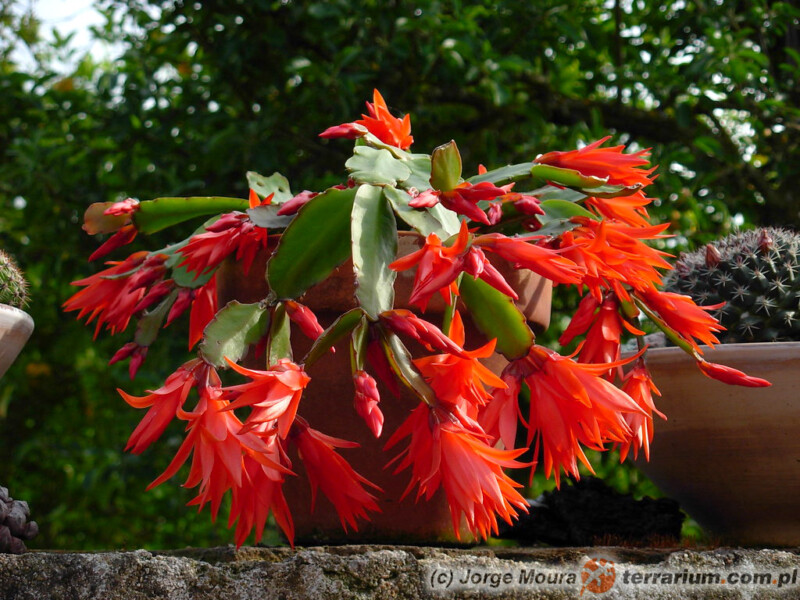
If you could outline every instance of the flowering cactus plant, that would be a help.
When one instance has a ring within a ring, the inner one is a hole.
[[[356,140],[343,183],[323,191],[292,193],[284,177],[249,174],[250,198],[174,198],[94,204],[86,212],[84,228],[91,234],[112,234],[89,259],[97,259],[129,243],[139,233],[149,234],[191,219],[208,219],[190,238],[156,251],[135,253],[74,284],[81,287],[64,305],[100,330],[121,334],[135,320],[134,336],[110,361],[129,360],[132,379],[161,330],[188,311],[190,347],[196,350],[159,388],[139,397],[120,391],[127,404],[147,411],[126,446],[138,454],[155,442],[174,418],[186,422],[186,436],[173,461],[151,487],[167,481],[192,456],[186,487],[200,487],[191,504],[209,505],[215,517],[225,493],[232,493],[230,524],[236,523],[236,542],[241,545],[253,531],[258,542],[270,512],[291,541],[294,521],[281,486],[295,474],[287,450],[296,447],[314,494],[319,489],[331,501],[346,529],[380,509],[380,490],[352,468],[338,450],[354,444],[324,434],[325,425],[303,411],[303,393],[311,378],[306,370],[344,339],[350,343],[354,398],[338,398],[344,411],[354,401],[353,428],[368,427],[375,436],[383,435],[382,402],[375,378],[409,387],[419,400],[403,424],[388,433],[387,456],[399,478],[410,474],[409,490],[427,498],[443,487],[457,532],[462,521],[478,539],[496,532],[499,518],[510,523],[527,504],[505,469],[532,467],[518,459],[529,446],[543,459],[546,476],[578,475],[579,460],[592,470],[582,450],[619,446],[622,455],[649,453],[656,391],[645,364],[645,350],[622,360],[619,342],[624,333],[642,337],[637,318],[644,314],[694,356],[707,375],[743,385],[769,385],[764,381],[704,360],[700,344],[715,344],[720,324],[687,296],[659,291],[668,255],[645,244],[662,237],[667,226],[649,222],[647,188],[653,179],[647,151],[626,152],[623,146],[606,146],[607,137],[577,150],[548,152],[531,161],[478,172],[464,179],[458,147],[452,140],[427,154],[411,152],[410,116],[395,118],[377,91],[363,118],[325,130],[320,136]],[[528,269],[559,285],[576,286],[583,296],[560,343],[586,336],[575,355],[565,356],[540,345],[513,300],[518,296],[495,265],[504,261],[516,269]],[[345,263],[352,264],[356,305],[324,329],[302,301],[303,294]],[[238,261],[250,278],[265,278],[252,268],[257,253],[273,248],[267,267],[268,294],[261,302],[217,304],[215,274],[224,260]],[[418,313],[396,306],[393,286],[398,271],[416,270],[411,301]],[[398,222],[424,240],[419,250],[398,258]],[[466,350],[461,311],[467,312],[487,341],[477,349]],[[434,324],[424,310],[436,295],[448,304],[442,323]],[[492,373],[479,360],[499,351],[510,361],[502,373]],[[293,356],[291,338],[300,334],[315,340],[306,356]],[[250,346],[254,345],[264,370],[241,365]],[[427,353],[414,358],[403,340],[417,340]],[[530,399],[527,417],[521,415],[520,396],[526,388]],[[219,375],[228,368],[241,376],[226,386]],[[520,422],[528,432],[524,439],[516,439]],[[277,244],[267,245],[277,232],[283,232]]]

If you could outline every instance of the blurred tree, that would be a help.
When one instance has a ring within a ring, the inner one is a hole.
[[[526,160],[547,149],[566,149],[611,134],[616,141],[652,148],[663,194],[652,211],[674,223],[678,249],[716,237],[738,222],[800,226],[800,151],[800,10],[794,3],[769,0],[664,0],[418,1],[166,0],[97,0],[107,22],[93,33],[119,51],[119,58],[106,62],[74,54],[66,37],[49,46],[41,41],[37,18],[10,0],[0,0],[0,229],[3,245],[16,256],[31,278],[36,334],[0,388],[0,483],[13,481],[15,495],[30,499],[43,530],[39,545],[66,548],[217,543],[231,539],[222,524],[214,527],[181,507],[190,495],[166,486],[144,495],[143,488],[166,466],[178,436],[141,457],[122,454],[121,448],[140,415],[125,406],[113,390],[121,385],[135,394],[158,385],[181,347],[164,342],[147,357],[150,368],[133,390],[122,367],[104,367],[120,342],[103,337],[93,344],[90,330],[59,311],[70,290],[69,282],[91,272],[83,261],[97,244],[78,227],[84,208],[93,201],[195,194],[246,194],[243,171],[284,172],[296,191],[338,183],[345,145],[314,138],[327,126],[351,120],[378,86],[394,110],[411,112],[415,147],[424,152],[454,136],[469,168]],[[32,66],[18,65],[20,52],[30,58]],[[62,64],[77,65],[64,74]]]

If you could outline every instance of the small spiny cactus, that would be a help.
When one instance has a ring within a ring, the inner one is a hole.
[[[23,274],[11,256],[0,250],[0,304],[7,304],[19,308],[23,308],[27,305],[28,299],[28,284]]]
[[[690,254],[683,254],[665,283],[668,291],[689,295],[700,305],[707,306],[725,303],[722,308],[713,313],[727,330],[716,335],[722,343],[800,340],[800,234],[780,228],[763,228],[733,234]]]

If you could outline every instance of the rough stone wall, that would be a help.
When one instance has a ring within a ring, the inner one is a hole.
[[[657,571],[679,573],[685,571],[800,572],[800,550],[717,549],[712,551],[627,549],[614,547],[557,549],[531,548],[496,548],[457,549],[375,546],[291,548],[224,548],[162,552],[145,551],[88,553],[31,552],[20,556],[0,555],[0,597],[4,600],[113,600],[164,599],[177,600],[352,599],[543,598],[662,599],[723,598],[780,598],[788,600],[800,597],[800,585],[714,586],[675,589],[668,586],[622,587],[622,575]],[[602,557],[614,563],[618,585],[601,593],[585,590],[580,597],[581,582],[547,587],[534,584],[532,573],[549,571],[578,571],[590,560]],[[513,584],[492,587],[490,580],[480,585],[446,586],[447,574],[455,574],[454,581],[477,574],[512,572]],[[527,573],[527,583],[518,582],[518,573]]]

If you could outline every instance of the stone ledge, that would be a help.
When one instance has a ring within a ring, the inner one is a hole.
[[[487,548],[458,549],[400,546],[345,546],[298,548],[220,548],[157,552],[146,551],[83,553],[35,551],[21,556],[0,555],[0,598],[7,600],[109,600],[168,599],[172,600],[327,599],[529,598],[546,599],[579,598],[582,572],[591,559],[613,562],[614,584],[605,592],[587,588],[581,598],[625,599],[630,598],[666,599],[725,598],[800,598],[800,549],[785,550],[724,548],[709,550],[667,549],[637,549],[614,547],[574,548]],[[653,582],[646,573],[670,573],[679,579],[686,573],[761,574],[795,573],[795,581],[782,584],[725,585],[714,581],[707,585]],[[562,581],[548,587],[547,576],[557,577],[560,572]]]

